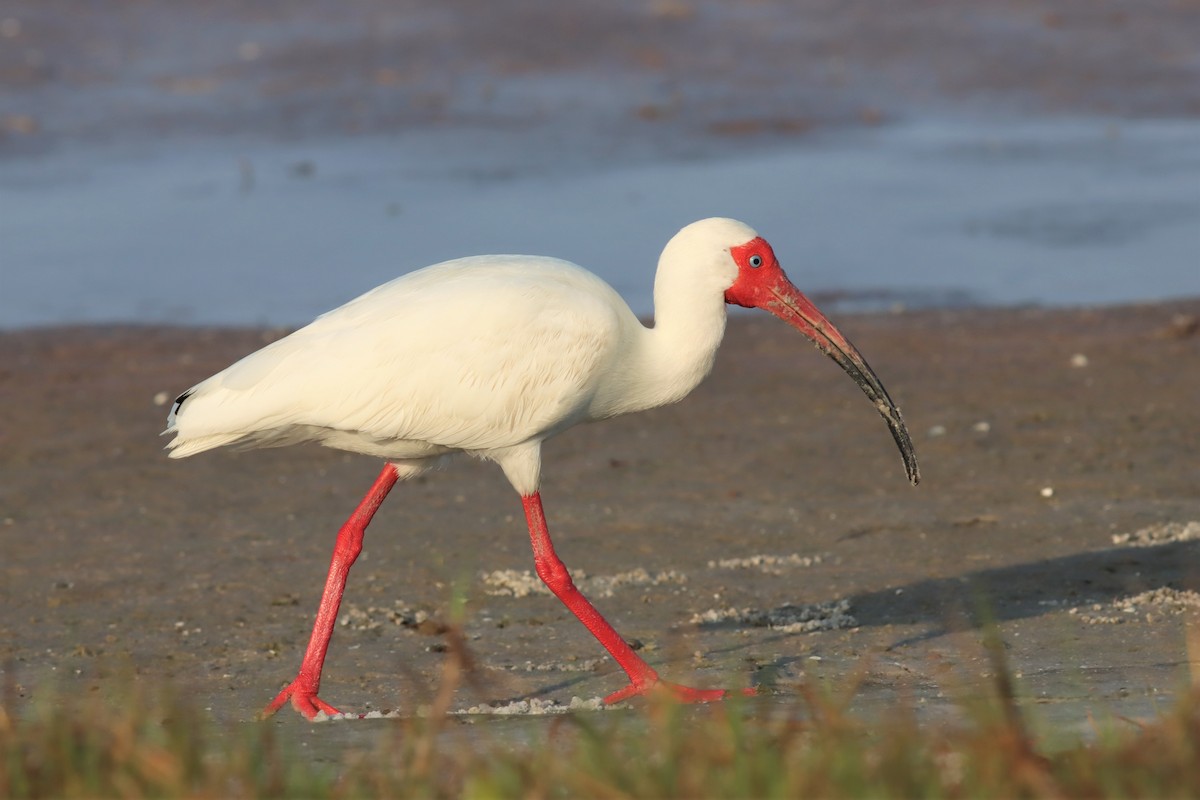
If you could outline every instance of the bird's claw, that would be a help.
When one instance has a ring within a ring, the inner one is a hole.
[[[281,691],[261,713],[260,718],[264,719],[273,715],[279,710],[290,700],[292,706],[303,716],[310,721],[314,720],[321,712],[329,716],[342,715],[340,711],[318,697],[315,691],[308,687],[302,685],[299,677]]]
[[[637,682],[632,682],[624,688],[612,693],[604,698],[605,704],[614,704],[633,697],[654,693],[663,694],[677,702],[689,704],[715,702],[735,694],[746,696],[754,696],[757,692],[752,686],[739,690],[709,689],[699,689],[656,679]]]

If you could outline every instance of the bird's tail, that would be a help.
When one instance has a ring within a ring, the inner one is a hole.
[[[242,438],[242,434],[218,433],[211,433],[204,435],[188,436],[182,433],[178,425],[180,412],[184,404],[196,391],[197,387],[193,387],[176,398],[168,415],[166,428],[159,435],[171,435],[175,437],[166,446],[169,458],[182,458],[235,442]]]
[[[176,438],[169,442],[166,446],[169,458],[182,458],[239,441],[244,437],[234,434],[217,434],[187,439],[178,435],[177,429],[168,426],[161,435],[175,434]]]

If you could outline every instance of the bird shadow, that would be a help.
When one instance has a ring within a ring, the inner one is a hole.
[[[1109,603],[1119,598],[1162,587],[1200,591],[1200,541],[1185,541],[1147,547],[1117,547],[973,571],[950,577],[932,578],[846,595],[858,627],[870,628],[922,626],[923,630],[892,643],[889,650],[988,624],[1043,616],[1065,609]],[[747,627],[737,621],[719,621],[698,625],[701,630],[735,630]],[[764,641],[781,641],[796,634],[777,633]]]
[[[1200,542],[1188,541],[1148,547],[1117,547],[974,571],[955,577],[927,579],[889,588],[849,595],[853,613],[861,626],[928,625],[924,631],[893,643],[892,648],[935,638],[948,633],[992,623],[1039,617],[1069,608],[1109,603],[1119,598],[1166,586],[1177,589],[1200,590],[1200,570],[1196,557],[1200,552]]]
[[[915,631],[886,645],[886,651],[895,650],[962,631],[982,629],[988,625],[1044,616],[1075,607],[1088,607],[1160,587],[1200,591],[1200,540],[1144,547],[1116,547],[973,571],[951,577],[933,578],[846,595],[859,628],[883,628],[893,626]],[[760,686],[772,685],[771,675],[797,669],[804,656],[783,657],[761,667],[753,682]],[[767,643],[793,639],[797,634],[773,632],[749,641],[718,648],[709,652],[731,654]],[[590,679],[587,675],[572,675],[528,693],[529,697],[570,690]],[[697,624],[696,631],[741,630],[747,626],[734,620]]]

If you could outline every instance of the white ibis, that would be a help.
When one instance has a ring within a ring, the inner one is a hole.
[[[307,718],[339,712],[318,696],[322,668],[350,568],[361,550],[365,528],[395,483],[430,468],[443,455],[461,452],[497,462],[522,499],[538,575],[627,673],[630,683],[604,698],[609,704],[659,688],[691,703],[720,699],[726,691],[697,689],[666,683],[620,636],[576,587],[552,546],[539,492],[542,442],[576,424],[665,405],[683,399],[709,373],[726,326],[726,303],[765,309],[799,330],[851,375],[885,419],[900,450],[909,480],[915,485],[920,477],[913,446],[897,405],[857,350],[787,278],[768,243],[745,223],[716,217],[686,226],[668,242],[660,258],[654,289],[655,324],[646,328],[611,287],[579,266],[552,258],[508,255],[465,258],[437,264],[388,282],[239,361],[178,396],[167,419],[170,457],[180,458],[229,444],[259,447],[309,442],[386,459],[386,465],[363,500],[340,530],[312,634],[298,674],[265,709],[272,714],[288,701]]]

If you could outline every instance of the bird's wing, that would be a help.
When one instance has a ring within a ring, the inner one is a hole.
[[[226,443],[282,443],[311,438],[344,447],[348,441],[409,443],[439,449],[486,450],[507,447],[551,434],[581,418],[607,365],[618,356],[622,328],[633,317],[618,296],[601,280],[572,265],[550,259],[488,257],[448,262],[393,281],[315,320],[312,324],[250,355],[187,392],[173,414],[174,455],[186,455]],[[351,432],[353,437],[322,435],[323,431]]]

